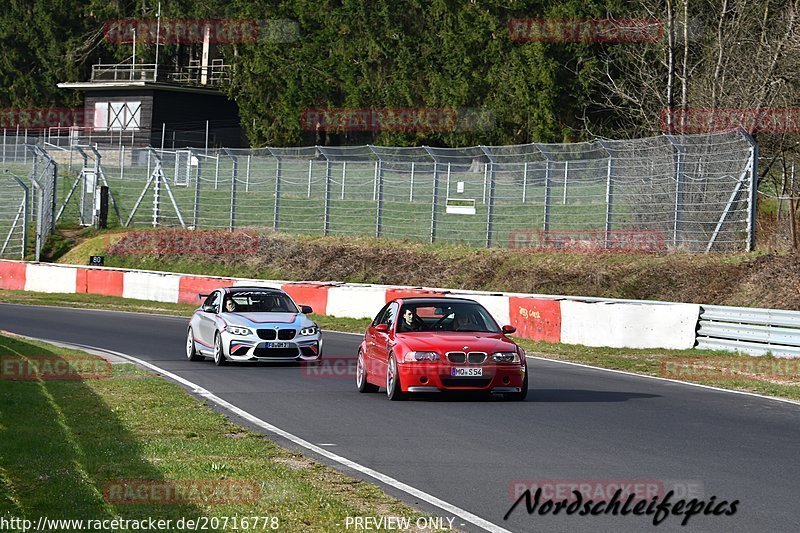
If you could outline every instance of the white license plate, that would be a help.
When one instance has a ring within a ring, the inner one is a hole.
[[[456,377],[482,377],[482,368],[478,367],[461,367],[459,368],[451,368],[451,376]]]
[[[292,343],[286,342],[268,342],[267,344],[267,348],[288,348],[292,347]]]

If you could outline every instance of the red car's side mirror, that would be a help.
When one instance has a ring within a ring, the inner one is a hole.
[[[374,327],[375,331],[383,333],[388,333],[389,331],[389,326],[386,324],[379,324]]]
[[[505,334],[512,334],[516,332],[516,328],[514,326],[508,325],[504,325],[502,328],[502,333]]]

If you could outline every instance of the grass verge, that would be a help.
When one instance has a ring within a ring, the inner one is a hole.
[[[706,350],[622,349],[547,343],[515,338],[528,354],[533,356],[655,376],[672,378],[690,382],[796,400],[800,400],[800,365],[789,360],[770,357],[756,357]],[[185,304],[171,304],[85,294],[57,294],[16,291],[0,291],[0,302],[158,313],[189,317],[196,307]],[[323,330],[363,333],[371,319],[356,319],[318,315],[311,316]]]
[[[231,517],[270,517],[257,528],[270,530],[276,522],[282,531],[339,531],[347,516],[400,516],[416,518],[420,513],[384,493],[377,486],[347,477],[326,466],[278,446],[263,436],[236,425],[174,384],[131,364],[116,364],[108,371],[82,375],[83,379],[19,379],[22,362],[71,362],[102,359],[76,351],[0,334],[0,360],[2,364],[0,402],[0,516],[38,520],[41,515],[54,519],[108,520],[117,517],[128,520],[167,519],[174,521],[166,530],[192,529],[175,525],[177,520],[218,517],[217,526],[211,520],[209,530],[224,531],[223,520],[229,520],[227,530],[233,530]],[[189,491],[186,498],[171,498],[166,488],[205,487],[197,493]],[[154,488],[134,495],[121,487],[125,480],[137,480],[138,487]]]

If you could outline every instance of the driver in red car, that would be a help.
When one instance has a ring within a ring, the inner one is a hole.
[[[421,320],[414,312],[411,308],[405,308],[402,316],[402,320],[399,326],[398,330],[402,332],[410,332],[421,331],[423,328]]]

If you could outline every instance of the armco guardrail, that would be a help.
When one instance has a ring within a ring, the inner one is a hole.
[[[706,305],[702,305],[697,332],[697,348],[717,350],[735,351],[755,355],[771,354],[780,357],[800,357],[800,312],[794,311],[757,308],[746,308]]]

